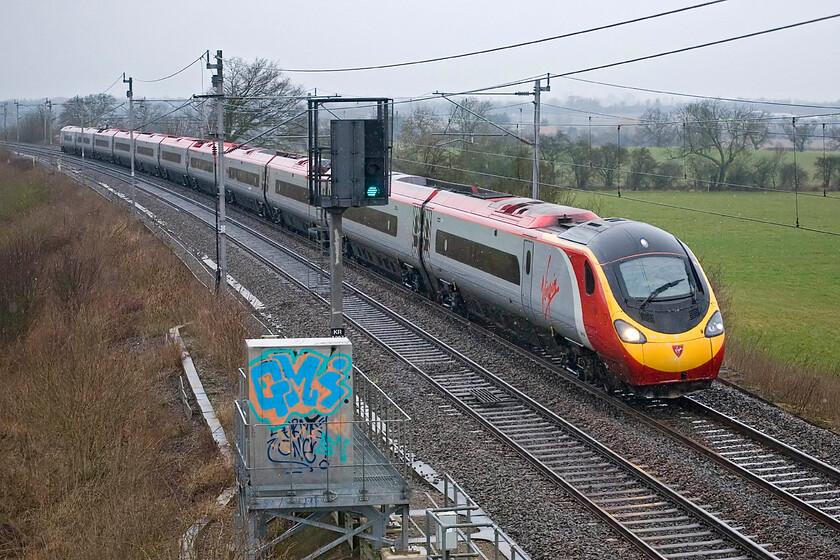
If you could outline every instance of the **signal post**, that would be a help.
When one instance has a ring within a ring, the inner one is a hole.
[[[344,336],[342,296],[342,214],[348,207],[375,206],[387,205],[390,192],[390,164],[392,144],[392,100],[383,98],[323,99],[309,99],[309,163],[308,180],[310,204],[325,210],[329,218],[331,296],[330,336]],[[370,103],[376,110],[376,117],[371,119],[332,120],[330,124],[330,143],[328,147],[323,145],[319,133],[319,112],[324,104]],[[330,160],[326,162],[323,156],[329,150]]]

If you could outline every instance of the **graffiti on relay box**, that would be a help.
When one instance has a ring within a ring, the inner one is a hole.
[[[272,463],[284,465],[290,474],[297,474],[330,468],[331,462],[346,462],[350,439],[343,437],[341,424],[336,422],[330,423],[327,417],[319,417],[315,420],[296,418],[292,418],[284,425],[271,431],[266,450],[268,459]]]
[[[257,419],[273,427],[283,426],[293,417],[329,416],[335,413],[341,404],[351,393],[349,382],[352,365],[350,357],[343,354],[335,354],[328,356],[312,350],[271,349],[264,352],[261,357],[249,363],[249,404]]]

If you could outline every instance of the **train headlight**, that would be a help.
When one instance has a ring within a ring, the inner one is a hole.
[[[720,335],[724,333],[724,326],[722,321],[722,317],[720,311],[716,311],[710,319],[707,324],[705,328],[705,336],[709,338],[715,337]]]
[[[614,320],[614,326],[619,337],[624,343],[639,344],[646,343],[647,340],[643,333],[628,323],[620,319]]]

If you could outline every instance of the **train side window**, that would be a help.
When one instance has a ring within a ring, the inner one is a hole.
[[[585,261],[585,288],[587,295],[593,295],[595,288],[595,283],[594,274],[592,269],[588,261]]]
[[[531,250],[527,251],[526,252],[525,273],[527,275],[531,273]]]

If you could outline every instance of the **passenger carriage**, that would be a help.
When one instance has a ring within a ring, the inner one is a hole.
[[[59,143],[62,152],[69,153],[76,153],[77,138],[81,130],[81,128],[73,126],[64,126],[60,132]]]
[[[259,148],[239,147],[225,154],[226,190],[229,201],[258,212],[262,216],[266,215],[265,187],[266,167],[277,155],[273,152]]]
[[[169,137],[168,135],[149,133],[135,133],[135,165],[138,170],[154,175],[160,175],[160,166],[159,161],[160,145],[163,140]]]
[[[189,165],[188,173],[194,188],[203,190],[209,193],[214,194],[217,189],[216,176],[216,157],[215,153],[217,142],[198,140],[188,149]],[[233,147],[233,144],[225,143],[223,148],[227,150]]]
[[[96,158],[107,161],[114,161],[113,154],[113,147],[115,135],[120,132],[118,129],[100,129],[94,135],[94,144],[93,151]]]
[[[189,184],[189,179],[188,173],[189,167],[189,149],[199,141],[195,138],[179,137],[166,137],[160,142],[159,163],[162,175],[167,179],[178,182],[182,184]]]
[[[280,152],[266,165],[265,202],[269,209],[267,213],[275,220],[286,227],[293,229],[306,235],[311,225],[317,222],[323,213],[309,205],[309,194],[307,178],[308,166],[308,157]]]
[[[121,165],[127,166],[130,165],[131,157],[131,136],[129,132],[123,131],[118,131],[113,137],[113,161]],[[136,142],[137,133],[135,131],[134,136]]]

